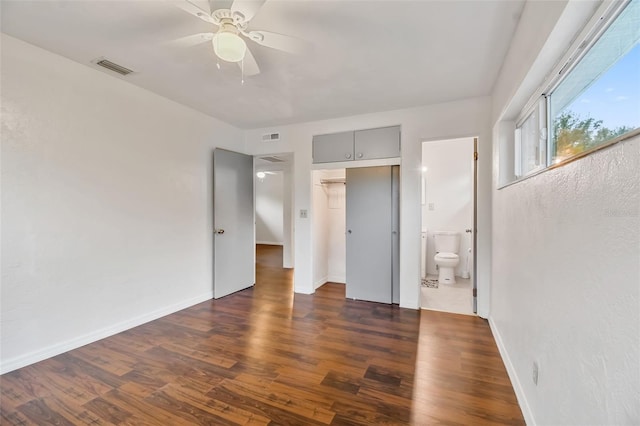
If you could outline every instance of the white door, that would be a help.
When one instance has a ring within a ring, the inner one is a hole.
[[[253,176],[253,157],[238,153],[221,149],[214,149],[214,254],[214,298],[219,298],[251,286],[255,283],[254,211]]]

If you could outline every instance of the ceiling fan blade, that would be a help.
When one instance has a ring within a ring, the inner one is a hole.
[[[310,48],[311,44],[305,41],[286,35],[265,31],[251,31],[246,34],[248,38],[249,38],[259,44],[264,46],[294,54],[301,54]]]
[[[231,8],[231,12],[238,12],[245,17],[245,23],[251,20],[259,10],[265,2],[267,0],[235,0]]]
[[[210,13],[204,10],[187,0],[183,0],[175,3],[176,7],[180,8],[188,13],[209,23],[214,23],[213,19],[210,15]]]
[[[247,49],[243,61],[237,62],[239,66],[242,70],[245,76],[253,76],[259,74],[260,70],[254,57],[249,49]]]
[[[212,40],[214,33],[198,33],[173,40],[167,43],[167,45],[177,48],[186,48],[195,46]]]

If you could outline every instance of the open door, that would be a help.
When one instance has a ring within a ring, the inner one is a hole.
[[[249,287],[255,284],[254,214],[253,157],[246,155],[222,149],[214,149],[214,222],[214,265],[213,278],[214,298],[219,298]]]
[[[472,245],[473,265],[472,282],[473,312],[477,314],[477,239],[477,198],[478,164],[478,138],[474,138],[474,151],[473,174],[473,222]]]

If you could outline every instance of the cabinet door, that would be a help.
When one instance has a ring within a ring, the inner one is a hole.
[[[345,161],[352,161],[354,158],[353,152],[354,148],[354,131],[313,136],[312,153],[313,159],[313,163],[321,163]]]
[[[358,160],[400,157],[400,126],[389,127],[365,130],[355,131],[355,159]]]

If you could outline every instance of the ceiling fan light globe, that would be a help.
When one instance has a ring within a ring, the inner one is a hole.
[[[213,37],[212,42],[215,54],[221,59],[228,62],[239,62],[244,58],[247,48],[245,41],[236,34],[229,32],[219,32]]]

